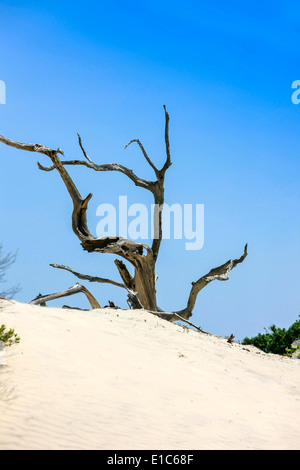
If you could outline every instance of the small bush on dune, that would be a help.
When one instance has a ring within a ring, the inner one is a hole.
[[[261,334],[260,332],[257,336],[250,338],[246,337],[241,344],[248,345],[252,344],[267,353],[271,353],[290,356],[294,355],[295,351],[298,347],[297,345],[296,348],[292,347],[293,342],[300,338],[300,320],[296,320],[288,329],[283,328],[279,328],[274,325],[270,326],[269,329],[265,329],[265,333]]]
[[[10,346],[15,343],[19,343],[20,341],[20,337],[15,333],[14,329],[10,329],[8,330],[6,329],[6,325],[2,324],[0,327],[0,341],[2,341],[5,345],[6,346]]]

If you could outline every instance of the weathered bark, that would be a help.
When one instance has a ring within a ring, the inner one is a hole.
[[[125,264],[120,260],[116,259],[114,262],[124,283],[124,286],[133,290],[135,289],[135,284],[134,279],[129,272]]]
[[[151,251],[147,256],[139,259],[138,261],[138,265],[135,270],[134,281],[134,285],[139,298],[141,303],[146,309],[151,310],[157,310],[156,298],[155,277],[155,264]],[[144,306],[147,305],[147,307]]]

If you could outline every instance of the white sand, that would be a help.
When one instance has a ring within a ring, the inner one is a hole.
[[[236,344],[230,345],[225,339],[209,336],[193,331],[186,332],[183,328],[160,319],[147,312],[104,309],[87,312],[32,306],[15,302],[0,301],[0,323],[15,329],[21,338],[21,342],[6,349],[6,365],[0,367],[0,449],[159,449],[189,449],[300,449],[300,360],[259,353],[257,348]]]

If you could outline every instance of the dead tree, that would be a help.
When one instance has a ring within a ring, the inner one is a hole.
[[[229,279],[230,271],[247,257],[247,244],[241,257],[237,259],[231,259],[224,264],[215,268],[192,284],[185,308],[172,313],[164,313],[157,305],[155,284],[156,280],[155,267],[162,239],[162,210],[164,203],[164,185],[166,172],[171,166],[171,159],[169,137],[169,115],[164,105],[165,123],[165,146],[166,156],[164,166],[160,169],[153,163],[139,139],[133,139],[124,147],[126,148],[134,142],[138,145],[144,157],[153,170],[156,178],[150,181],[140,178],[130,169],[117,163],[97,164],[88,156],[83,146],[80,135],[78,134],[79,145],[84,156],[85,160],[63,160],[60,156],[64,156],[63,151],[59,148],[55,150],[39,144],[20,143],[9,139],[0,135],[0,142],[15,148],[45,155],[53,162],[50,166],[44,166],[38,163],[39,169],[45,171],[57,170],[73,202],[72,227],[74,233],[81,243],[82,248],[88,252],[105,253],[110,253],[120,257],[133,266],[135,274],[132,276],[124,262],[116,258],[115,263],[123,282],[121,283],[106,279],[81,274],[66,266],[60,265],[51,265],[54,267],[67,270],[79,278],[93,282],[109,283],[127,290],[130,301],[134,308],[142,308],[158,313],[163,317],[171,321],[182,319],[189,319],[192,315],[198,294],[207,285],[214,280],[224,281]],[[151,192],[153,196],[155,205],[154,216],[154,231],[157,235],[153,240],[151,246],[118,236],[98,238],[92,235],[88,227],[86,214],[92,194],[82,197],[66,168],[78,164],[94,171],[115,171],[120,172],[127,176],[135,185]]]

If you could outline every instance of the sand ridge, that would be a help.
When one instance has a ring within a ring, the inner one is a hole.
[[[42,307],[0,300],[0,323],[13,328],[21,338],[21,342],[6,349],[6,365],[0,367],[0,449],[162,449],[300,449],[300,361],[261,352],[255,347],[228,343],[225,339],[185,329],[178,325],[169,323],[145,311],[103,309],[88,311]]]

